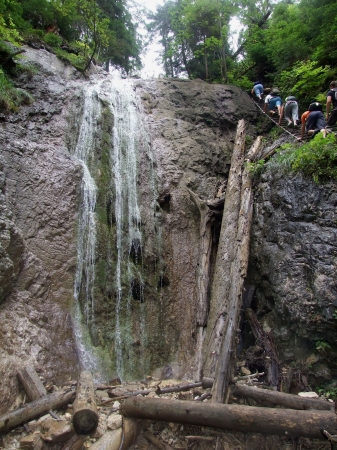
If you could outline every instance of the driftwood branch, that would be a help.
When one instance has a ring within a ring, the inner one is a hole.
[[[165,388],[162,388],[158,385],[156,389],[140,390],[135,391],[127,393],[124,395],[112,398],[101,403],[101,406],[118,400],[122,400],[127,398],[141,395],[145,396],[153,392],[159,395],[176,392],[181,392],[200,387],[204,387],[203,382],[198,382],[196,383],[191,383],[182,385],[178,385]]]
[[[235,431],[248,432],[294,437],[305,437],[317,439],[322,439],[321,429],[328,429],[331,434],[337,434],[336,414],[328,411],[306,411],[283,409],[260,408],[256,407],[186,401],[133,397],[125,400],[121,406],[121,412],[125,417],[149,420],[171,422],[196,425]]]

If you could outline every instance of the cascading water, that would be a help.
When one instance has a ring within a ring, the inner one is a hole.
[[[128,373],[132,372],[133,361],[124,357],[123,353],[129,354],[128,349],[131,343],[130,300],[132,296],[130,292],[123,292],[122,283],[122,276],[126,277],[126,285],[138,290],[139,301],[142,302],[142,287],[143,283],[141,271],[137,269],[137,264],[141,262],[142,252],[141,218],[138,203],[137,176],[138,153],[144,132],[136,106],[135,94],[129,81],[115,78],[112,84],[111,95],[111,105],[114,117],[113,140],[113,145],[111,153],[111,161],[115,182],[115,207],[117,246],[116,289],[116,319],[115,330],[116,362],[118,375],[122,378]],[[144,327],[140,327],[143,331],[140,337],[144,345]],[[139,317],[140,323],[144,323],[144,317]]]
[[[108,374],[115,373],[122,379],[134,377],[147,372],[149,364],[143,353],[147,344],[146,319],[151,303],[144,304],[143,244],[141,211],[138,201],[140,159],[147,160],[147,187],[148,208],[155,210],[155,190],[150,143],[139,109],[132,81],[109,76],[104,80],[90,87],[85,91],[84,108],[74,155],[83,166],[82,201],[79,223],[78,244],[78,259],[75,280],[75,291],[76,311],[75,330],[81,365],[87,369],[102,375],[104,364],[109,367]],[[153,211],[147,224],[147,231],[155,229]],[[108,149],[106,161],[103,147]],[[100,345],[104,350],[104,355],[99,349]],[[108,216],[105,222],[104,215]]]
[[[88,166],[90,162],[91,152],[94,146],[94,132],[97,121],[100,115],[100,103],[98,97],[100,85],[91,85],[85,93],[83,113],[80,125],[77,144],[73,155],[80,161],[83,169],[83,173],[81,190],[82,200],[79,223],[77,253],[77,267],[75,277],[75,284],[74,293],[75,303],[74,326],[76,341],[81,367],[91,371],[97,373],[99,364],[91,349],[88,329],[93,319],[95,306],[94,295],[95,269],[96,228],[95,217],[96,195],[97,188],[94,180],[90,173]],[[79,294],[82,289],[84,293],[84,305],[82,310],[87,329],[82,322],[82,316],[79,303]],[[84,280],[84,287],[81,287]]]

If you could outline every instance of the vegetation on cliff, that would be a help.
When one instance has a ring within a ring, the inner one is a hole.
[[[50,1],[46,0],[0,0],[0,42],[6,42],[18,47],[23,43],[30,43],[35,46],[42,46],[53,51],[61,58],[68,61],[80,70],[85,70],[95,57],[95,61],[109,62],[119,67],[127,73],[140,67],[140,57],[141,45],[137,30],[137,24],[133,22],[131,15],[124,0],[107,1],[103,0],[68,0],[64,1],[54,0]],[[0,51],[0,64],[3,66],[11,52]]]
[[[326,80],[336,72],[336,63],[337,45],[336,30],[337,26],[333,0],[320,0],[281,1],[277,3],[247,0],[238,1],[214,0],[209,1],[201,0],[167,0],[152,16],[152,21],[148,27],[153,36],[159,34],[163,47],[162,56],[166,76],[180,76],[185,74],[190,78],[199,78],[217,83],[227,82],[239,85],[244,88],[249,88],[254,80],[258,79],[267,84],[277,84],[285,95],[296,86],[297,95],[305,93],[314,98],[325,86]],[[231,45],[233,38],[232,18],[238,18],[241,23],[238,39],[238,49]]]

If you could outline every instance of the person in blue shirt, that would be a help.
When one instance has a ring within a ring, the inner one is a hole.
[[[251,92],[252,94],[254,93],[259,100],[262,100],[263,92],[264,92],[264,88],[260,81],[256,81],[254,84],[253,88]]]

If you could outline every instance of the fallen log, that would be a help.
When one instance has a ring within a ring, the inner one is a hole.
[[[268,390],[240,384],[236,384],[233,390],[233,395],[241,397],[248,397],[258,402],[267,402],[287,408],[299,410],[319,410],[334,411],[335,409],[334,403],[329,402],[321,399],[307,398],[281,392]]]
[[[80,436],[76,434],[74,434],[63,446],[61,449],[62,450],[82,450],[85,438],[84,436]]]
[[[35,370],[33,366],[27,366],[18,371],[18,377],[23,386],[26,393],[30,401],[36,400],[41,397],[47,395],[47,391],[45,387],[41,381]],[[48,412],[54,419],[58,420],[59,418],[51,411]]]
[[[21,408],[9,412],[1,416],[0,417],[0,432],[7,432],[16,427],[39,417],[47,413],[51,410],[60,408],[72,402],[75,396],[75,391],[66,391],[60,390],[42,397],[38,399],[28,403]]]
[[[337,421],[335,413],[327,411],[311,411],[270,408],[244,406],[171,400],[154,398],[133,397],[125,400],[121,406],[121,414],[126,417],[131,418],[180,423],[244,432],[249,432],[292,437],[304,437],[318,439],[322,439],[321,429],[328,429],[331,434],[337,434]]]
[[[252,190],[251,177],[246,168],[243,168],[242,174],[239,213],[236,233],[235,238],[235,245],[232,250],[233,254],[233,260],[230,268],[229,285],[228,289],[226,293],[224,305],[226,313],[226,324],[222,333],[219,357],[216,364],[215,377],[214,384],[212,390],[212,402],[228,402],[229,392],[229,386],[234,374],[234,364],[236,356],[237,340],[237,332],[240,322],[244,284],[248,268],[250,234],[253,212],[253,194]],[[257,139],[250,154],[250,159],[257,152],[262,139]],[[245,135],[244,130],[242,132],[241,140]]]
[[[245,124],[244,120],[240,120],[238,124],[234,146],[232,155],[223,214],[219,241],[211,292],[210,308],[203,349],[203,376],[215,378],[216,366],[219,358],[222,336],[227,325],[228,319],[228,294],[230,286],[231,276],[231,269],[232,263],[236,254],[237,235],[239,215],[241,200],[241,185],[244,157],[245,135]]]
[[[271,391],[268,389],[262,389],[242,384],[238,384],[234,386],[233,395],[241,397],[248,397],[258,402],[267,402],[290,409],[314,409],[322,411],[335,411],[335,404],[318,398],[314,398],[300,397],[299,395],[287,394],[283,392]]]
[[[103,435],[98,441],[91,446],[91,450],[119,450],[122,440],[123,433],[121,428],[115,430],[106,432]]]
[[[106,432],[97,442],[90,447],[91,450],[125,450],[129,449],[132,444],[135,440],[137,436],[138,432],[138,427],[136,421],[131,419],[123,419],[123,428],[119,428],[115,430]]]
[[[157,387],[156,391],[155,391],[157,395],[165,394],[167,393],[180,392],[187,391],[194,388],[200,387],[203,385],[202,382],[198,382],[196,383],[189,383],[191,384],[173,386],[165,388],[160,388],[160,386]]]
[[[30,366],[27,366],[18,371],[18,377],[23,386],[26,393],[31,401],[35,400],[43,396],[47,395],[46,389],[37,374],[34,368]]]
[[[92,375],[89,371],[82,371],[78,381],[76,393],[76,398],[73,405],[73,424],[75,431],[79,434],[91,434],[97,427],[99,419],[96,403],[94,387],[94,383]]]

